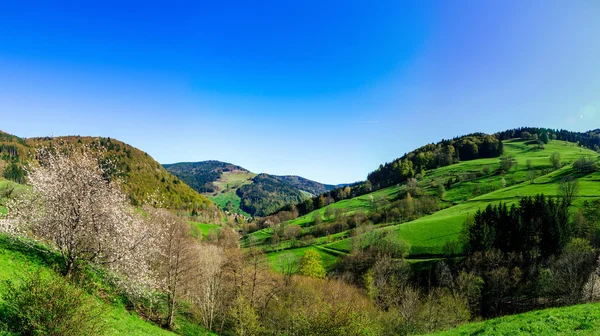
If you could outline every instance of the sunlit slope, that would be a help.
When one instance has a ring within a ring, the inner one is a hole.
[[[530,196],[543,193],[549,196],[556,196],[561,179],[566,175],[573,174],[579,178],[580,188],[580,196],[575,202],[576,207],[585,199],[600,197],[600,172],[584,175],[574,173],[572,164],[578,157],[598,156],[595,152],[560,141],[552,141],[542,151],[535,145],[528,145],[522,141],[506,141],[505,146],[505,156],[514,156],[519,164],[504,176],[506,187],[502,187],[502,175],[497,172],[499,165],[499,159],[483,159],[464,162],[434,170],[421,184],[425,191],[432,192],[433,187],[428,186],[428,180],[439,178],[443,180],[453,176],[478,172],[483,170],[485,166],[489,167],[489,173],[476,179],[455,184],[445,193],[444,200],[458,204],[413,221],[380,229],[394,231],[398,236],[412,245],[410,257],[419,257],[442,254],[445,244],[458,239],[466,217],[491,203],[504,202],[510,204],[517,202],[520,196]],[[548,156],[554,152],[560,153],[564,167],[552,172]],[[527,160],[531,160],[532,168],[540,174],[532,183],[527,178]],[[343,241],[330,244],[332,248],[348,251],[351,245]],[[471,198],[478,185],[480,190],[487,188],[496,190]],[[544,169],[551,172],[542,176]]]
[[[215,192],[210,194],[206,194],[219,208],[227,210],[231,212],[242,214],[246,216],[251,216],[240,208],[241,198],[236,194],[237,189],[244,185],[251,184],[253,179],[257,174],[245,171],[234,171],[232,172],[223,172],[219,179],[213,183],[217,188]]]
[[[505,151],[503,157],[514,157],[516,164],[504,176],[499,172],[500,160],[496,158],[467,161],[425,172],[425,177],[418,182],[422,195],[436,195],[438,184],[446,184],[449,178],[453,180],[451,187],[447,189],[440,204],[445,208],[430,215],[409,222],[380,224],[376,230],[388,230],[411,245],[410,258],[431,258],[440,256],[444,251],[444,246],[449,242],[457,241],[467,216],[492,203],[505,202],[509,204],[517,202],[519,197],[543,193],[550,196],[556,196],[558,187],[562,178],[569,175],[578,177],[580,185],[580,196],[575,202],[576,207],[586,199],[600,198],[600,172],[585,174],[576,173],[571,164],[580,157],[599,157],[596,152],[562,141],[552,141],[541,150],[536,143],[520,140],[506,140],[504,144]],[[348,213],[359,211],[369,212],[378,207],[378,200],[385,199],[391,201],[403,194],[406,185],[397,185],[355,198],[335,203],[316,211],[323,214],[327,207],[344,209]],[[314,243],[322,252],[347,253],[352,250],[352,239],[348,231],[333,235],[339,240],[328,243],[325,237],[315,239]],[[269,229],[263,229],[247,236],[246,244],[260,245],[268,239],[273,232]],[[287,222],[303,227],[311,224],[314,212]],[[554,171],[548,157],[553,153],[560,153],[562,168]],[[537,175],[532,184],[530,171],[535,171]]]
[[[485,335],[498,336],[553,335],[598,335],[600,332],[600,304],[586,304],[559,308],[554,308],[514,315],[506,316],[482,322],[468,324],[455,329],[434,334],[434,335],[445,336]]]
[[[166,170],[147,153],[130,145],[114,139],[99,137],[66,136],[50,138],[30,138],[25,141],[32,148],[40,146],[55,146],[59,144],[67,144],[75,147],[85,145],[105,147],[106,151],[104,159],[109,159],[116,165],[116,173],[122,181],[122,187],[134,206],[142,204],[151,197],[157,198],[165,207],[176,210],[193,210],[202,211],[207,218],[217,221],[220,216],[219,211],[211,201],[191,188],[178,178]]]
[[[52,268],[43,258],[41,253],[13,241],[3,234],[0,234],[0,277],[0,282],[10,281],[19,282],[27,271],[53,272]],[[111,304],[107,303],[100,298],[92,295],[92,297],[100,303],[104,312],[102,318],[107,327],[107,335],[162,335],[177,335],[142,319],[134,313],[127,311],[122,303],[117,303]],[[0,323],[0,335],[3,335],[2,325]],[[4,290],[4,286],[0,290]]]

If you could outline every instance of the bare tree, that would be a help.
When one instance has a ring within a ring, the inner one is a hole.
[[[560,153],[556,152],[554,152],[550,155],[549,160],[555,170],[560,168],[561,166],[561,158]]]
[[[154,263],[159,280],[157,281],[158,289],[166,293],[168,311],[165,326],[171,329],[174,323],[174,314],[177,302],[182,294],[190,290],[190,282],[199,274],[202,256],[200,252],[199,245],[189,234],[189,224],[183,219],[171,213],[164,209],[156,209],[149,207],[145,209],[148,214],[157,239],[158,252],[155,256],[156,259]]]
[[[413,178],[409,178],[407,181],[406,189],[408,193],[409,193],[412,195],[419,195],[420,191],[417,179]]]
[[[223,249],[213,245],[205,245],[198,248],[199,252],[202,257],[199,264],[199,274],[192,283],[194,290],[191,294],[192,301],[198,306],[204,327],[213,331],[215,319],[221,308],[225,303],[222,297],[223,285],[222,267],[226,261]]]
[[[579,185],[578,180],[570,176],[569,176],[562,179],[558,188],[558,192],[560,196],[564,199],[566,206],[570,206],[575,198],[576,198],[579,192]]]
[[[506,156],[508,157],[503,157],[499,159],[500,163],[500,169],[502,173],[507,173],[511,168],[517,164],[517,162],[515,158],[511,156]]]
[[[535,170],[528,170],[526,174],[527,178],[531,183],[532,184],[534,184],[535,180],[537,176],[537,174]]]

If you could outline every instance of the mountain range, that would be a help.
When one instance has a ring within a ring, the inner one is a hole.
[[[274,212],[287,205],[295,204],[344,185],[330,185],[317,182],[298,176],[289,175],[283,176],[273,175],[264,173],[256,174],[240,166],[224,162],[210,160],[198,162],[185,162],[162,165],[168,171],[199,192],[213,200],[221,209],[230,212],[253,216],[264,216]]]

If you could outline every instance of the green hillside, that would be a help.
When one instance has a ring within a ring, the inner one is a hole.
[[[240,214],[246,216],[266,216],[278,210],[287,205],[295,204],[313,196],[334,189],[334,185],[327,185],[297,176],[279,176],[267,174],[255,174],[239,166],[223,162],[211,160],[199,162],[186,162],[163,165],[167,170],[185,182],[197,191],[214,201],[221,209],[230,213]]]
[[[519,197],[543,193],[549,196],[556,196],[559,183],[564,176],[574,175],[579,181],[580,193],[574,204],[579,206],[583,201],[599,197],[600,172],[580,173],[573,170],[573,162],[579,158],[592,158],[597,161],[598,154],[592,150],[580,147],[573,143],[557,140],[551,141],[542,148],[535,142],[519,139],[503,140],[504,150],[503,158],[513,157],[516,163],[503,176],[500,172],[500,158],[489,158],[466,161],[427,171],[424,177],[417,181],[418,194],[414,198],[435,197],[441,185],[447,185],[450,179],[450,186],[445,188],[442,199],[437,201],[440,210],[411,220],[384,220],[374,224],[374,232],[387,232],[398,239],[408,242],[411,247],[408,258],[425,259],[438,257],[444,253],[447,244],[457,242],[467,216],[488,205],[503,202],[510,204],[517,202]],[[319,214],[325,225],[336,222],[335,218],[325,218],[326,212],[342,211],[345,216],[360,214],[368,217],[374,212],[389,208],[398,200],[404,197],[407,190],[407,184],[403,183],[350,199],[339,201],[297,218],[284,222],[282,226],[297,225],[302,228],[302,236],[310,234],[313,228],[315,214]],[[267,251],[286,249],[291,249],[309,244],[315,246],[323,253],[335,257],[350,252],[353,246],[355,231],[351,229],[305,242],[299,237],[295,245],[283,240],[276,248],[270,241],[274,231],[271,227],[249,234],[246,238],[245,243],[261,246]],[[561,167],[555,171],[548,159],[552,153],[560,153]],[[460,245],[453,253],[461,253]]]
[[[43,275],[49,276],[53,274],[52,266],[45,261],[41,254],[20,244],[4,235],[0,235],[0,275],[0,282],[3,286],[7,280],[19,282],[26,272],[30,272],[41,271]],[[101,306],[101,311],[105,312],[102,317],[107,329],[107,335],[175,335],[174,333],[166,331],[151,323],[144,321],[137,314],[132,313],[125,309],[123,304],[119,302],[109,303],[100,298],[97,294],[89,296]],[[1,322],[5,320],[4,310],[0,309],[0,334],[4,335],[7,330],[4,330]],[[5,287],[0,287],[0,291],[4,291]],[[0,298],[0,306],[3,304]]]
[[[247,173],[248,171],[241,167],[229,163],[212,160],[208,161],[196,162],[184,162],[172,164],[164,164],[163,167],[173,174],[177,176],[196,191],[203,193],[212,193],[218,191],[219,187],[217,184],[223,174],[232,172],[233,173]]]
[[[114,161],[118,172],[116,172],[123,181],[124,190],[134,205],[142,204],[150,195],[156,194],[166,207],[177,210],[196,211],[206,218],[202,220],[218,221],[220,216],[219,211],[209,199],[195,191],[179,179],[167,171],[147,153],[117,140],[109,138],[72,136],[49,138],[38,138],[22,139],[2,132],[0,136],[0,153],[2,157],[0,168],[6,178],[22,183],[24,180],[18,176],[7,175],[7,171],[13,167],[20,167],[22,163],[30,160],[34,148],[38,146],[45,146],[63,144],[77,145],[94,143],[107,149],[106,158]]]
[[[237,194],[237,190],[241,187],[253,183],[252,179],[257,175],[247,171],[233,171],[231,172],[223,172],[218,180],[214,182],[216,188],[214,192],[210,194],[206,194],[219,208],[229,212],[241,214],[245,216],[250,216],[250,214],[241,209],[241,197]]]
[[[446,336],[487,335],[493,336],[532,335],[598,335],[600,328],[600,304],[586,304],[560,308],[554,308],[497,318],[482,322],[468,324],[452,330],[433,334],[433,335]]]

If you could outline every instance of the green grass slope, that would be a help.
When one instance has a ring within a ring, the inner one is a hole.
[[[32,250],[15,243],[5,236],[0,234],[0,284],[8,280],[18,282],[23,276],[26,270],[33,271],[39,270],[43,272],[53,272],[50,267],[42,258],[39,254]],[[137,315],[126,310],[123,305],[118,303],[113,304],[109,304],[97,297],[93,297],[102,305],[102,309],[105,313],[103,319],[107,326],[107,335],[131,335],[138,336],[149,335],[166,336],[175,334],[143,320]],[[3,332],[0,325],[0,335]],[[0,290],[5,290],[1,286]]]
[[[493,319],[483,322],[467,324],[456,329],[434,334],[440,336],[456,336],[479,335],[499,336],[540,335],[596,335],[600,334],[600,304],[587,304],[567,307],[546,309],[545,310],[535,311]]]
[[[249,216],[251,215],[241,209],[241,199],[236,190],[245,185],[252,184],[252,179],[257,175],[247,171],[233,171],[231,172],[223,172],[219,179],[213,183],[216,188],[215,192],[207,195],[220,208],[231,212],[241,214],[245,216]]]
[[[600,197],[600,172],[581,174],[574,171],[572,164],[576,159],[583,157],[598,158],[598,154],[591,150],[579,147],[572,143],[557,140],[549,142],[544,150],[526,141],[516,139],[504,141],[504,157],[512,156],[516,159],[517,164],[503,176],[499,173],[500,163],[499,158],[481,159],[461,162],[426,172],[425,177],[418,182],[422,195],[435,195],[439,184],[445,184],[449,177],[456,181],[446,192],[440,204],[445,208],[432,214],[409,222],[380,224],[376,230],[388,230],[411,245],[411,251],[408,258],[419,259],[428,259],[438,257],[444,252],[444,246],[449,242],[457,241],[466,218],[489,204],[504,202],[510,204],[517,202],[521,196],[531,196],[541,193],[555,197],[561,180],[564,176],[572,175],[578,178],[581,192],[575,202],[576,207],[585,200]],[[363,211],[367,214],[378,207],[378,200],[385,199],[389,201],[396,199],[404,193],[405,185],[397,185],[354,198],[334,203],[316,211],[323,214],[327,207],[340,208],[351,214],[357,211]],[[347,232],[337,234],[333,242],[328,242],[324,239],[315,239],[314,244],[320,248],[345,253],[351,252],[352,246],[352,239]],[[272,233],[271,229],[263,229],[248,235],[245,244],[253,243],[259,246],[265,244]],[[304,227],[312,222],[314,211],[306,215],[290,221],[286,224],[294,224]],[[554,171],[548,158],[554,152],[561,154],[562,168]],[[532,184],[528,177],[528,162],[537,176]],[[503,177],[506,183],[503,188],[502,181]]]

